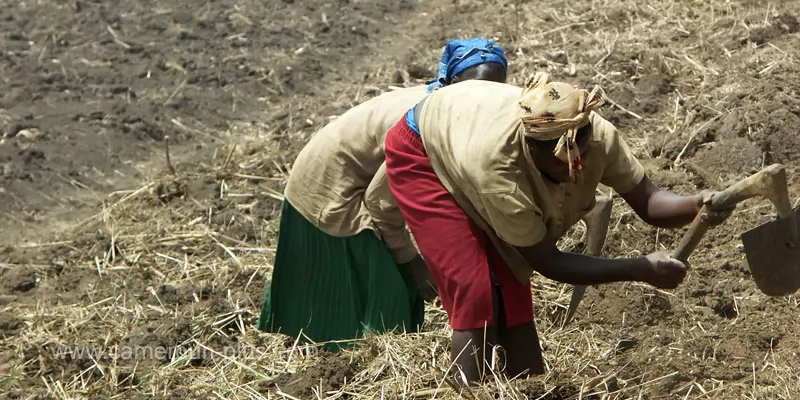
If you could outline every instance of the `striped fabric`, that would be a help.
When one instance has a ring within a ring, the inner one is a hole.
[[[263,331],[281,333],[296,337],[302,333],[314,342],[345,341],[345,343],[330,343],[324,346],[333,352],[348,346],[347,340],[359,338],[368,332],[405,331],[418,331],[424,319],[424,304],[405,265],[398,265],[382,241],[371,231],[364,231],[354,236],[343,238],[327,235],[305,219],[286,200],[283,205],[275,264],[271,282],[266,294],[257,328]]]

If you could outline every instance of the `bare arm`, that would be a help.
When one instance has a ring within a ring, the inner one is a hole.
[[[562,252],[556,247],[556,242],[548,233],[543,240],[533,246],[518,249],[523,256],[537,272],[550,279],[574,285],[591,285],[623,281],[633,281],[642,280],[642,271],[650,265],[645,257],[621,259],[608,259],[573,253]]]
[[[676,228],[684,226],[690,223],[701,209],[704,199],[702,193],[690,196],[684,196],[676,194],[658,187],[645,175],[641,181],[632,190],[620,195],[631,207],[641,219],[651,225],[661,228]]]
[[[593,285],[625,281],[637,281],[646,282],[658,287],[668,289],[675,288],[684,279],[686,272],[686,267],[679,261],[670,258],[667,253],[659,252],[642,257],[632,258],[617,258],[613,259],[596,257],[574,253],[562,252],[557,248],[555,240],[548,233],[543,240],[533,246],[517,248],[532,268],[547,278],[561,282],[576,285]]]

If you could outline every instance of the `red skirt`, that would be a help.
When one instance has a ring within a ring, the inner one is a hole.
[[[476,329],[492,326],[499,322],[511,327],[533,321],[533,312],[530,284],[521,284],[514,276],[492,244],[487,235],[472,221],[438,179],[428,158],[421,139],[407,124],[404,116],[388,133],[385,142],[386,168],[389,185],[407,224],[438,287],[441,302],[448,315],[451,328],[459,330]]]

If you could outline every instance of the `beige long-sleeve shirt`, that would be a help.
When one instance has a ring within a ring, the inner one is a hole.
[[[398,263],[409,262],[417,253],[383,174],[377,174],[385,162],[384,141],[386,134],[404,115],[407,111],[427,95],[425,85],[386,92],[349,110],[318,131],[301,151],[295,161],[284,193],[287,201],[307,219],[325,233],[338,237],[353,236],[366,229],[371,230],[383,239]]]
[[[522,89],[510,85],[484,81],[467,81],[435,91],[426,101],[419,116],[419,125],[424,145],[435,172],[445,188],[452,193],[461,207],[490,237],[492,241],[518,279],[527,283],[533,270],[516,249],[537,244],[548,232],[555,238],[559,238],[574,224],[594,207],[597,185],[602,183],[620,193],[626,193],[639,183],[644,176],[644,170],[614,126],[596,113],[590,114],[591,136],[588,150],[582,156],[583,172],[576,183],[557,184],[543,178],[534,163],[520,127],[518,102]]]

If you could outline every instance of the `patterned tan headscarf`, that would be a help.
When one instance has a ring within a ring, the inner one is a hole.
[[[570,177],[574,183],[576,171],[578,174],[582,169],[579,151],[576,141],[577,130],[588,123],[590,112],[605,104],[605,94],[599,87],[595,87],[591,92],[570,84],[559,82],[550,82],[550,75],[544,72],[537,72],[526,81],[519,103],[525,135],[535,140],[545,141],[559,139],[554,151],[555,156],[569,165],[570,169]]]

